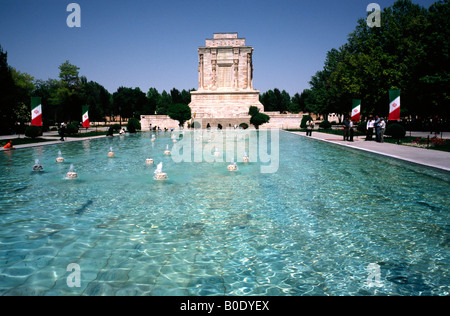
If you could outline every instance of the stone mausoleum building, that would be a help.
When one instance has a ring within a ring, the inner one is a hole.
[[[198,48],[199,58],[199,65],[198,70],[199,78],[198,91],[191,92],[191,101],[190,105],[193,117],[198,118],[236,118],[248,115],[249,106],[257,106],[261,112],[264,110],[263,106],[259,101],[259,91],[253,88],[253,64],[252,60],[253,52],[253,48],[246,45],[244,38],[238,38],[238,33],[216,33],[212,39],[207,39],[205,47]]]
[[[250,118],[248,114],[250,106],[257,106],[262,113],[265,109],[259,100],[260,91],[254,89],[253,82],[253,47],[246,45],[246,38],[239,38],[237,33],[214,33],[212,39],[206,39],[205,47],[198,47],[198,91],[191,91],[191,101],[190,106],[192,114],[192,123],[197,122],[204,128],[208,126],[214,128],[220,125],[225,128],[244,123],[250,125]],[[262,127],[298,128],[302,119],[302,114],[281,114],[277,112],[266,112],[271,118],[270,122]],[[142,130],[149,130],[149,125],[170,128],[176,128],[179,123],[163,115],[142,115],[141,120]]]

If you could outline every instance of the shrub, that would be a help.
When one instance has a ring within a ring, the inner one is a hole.
[[[270,117],[267,115],[263,113],[259,113],[254,116],[251,117],[250,122],[251,124],[255,126],[256,129],[259,129],[259,126],[269,122],[270,121]]]
[[[300,128],[304,128],[302,129],[306,128],[306,122],[311,119],[312,121],[312,117],[309,115],[304,115],[301,122]]]
[[[357,127],[357,131],[361,132],[362,133],[366,133],[367,126],[367,122],[363,121],[359,122],[361,123],[358,123]]]
[[[34,139],[39,136],[42,136],[42,131],[41,127],[37,126],[28,126],[25,131],[25,136]]]
[[[136,130],[141,130],[141,125],[139,120],[135,118],[130,118],[127,124],[127,126],[128,132],[132,133],[136,133]]]
[[[332,125],[332,123],[328,122],[330,121],[325,120],[323,121],[319,124],[319,126],[320,128],[325,129],[330,129]]]
[[[119,132],[121,129],[121,125],[119,124],[113,124],[112,126],[114,131]]]
[[[246,129],[249,127],[247,123],[242,123],[238,126],[245,130]]]
[[[396,139],[404,138],[406,134],[406,130],[405,129],[402,125],[397,123],[395,123],[387,125],[386,129],[385,134],[390,136],[393,138],[398,138]]]
[[[78,132],[78,124],[75,124],[78,122],[74,122],[72,123],[71,123],[66,126],[66,130],[65,133],[70,135],[77,134]]]
[[[249,111],[249,115],[251,116],[250,121],[251,124],[255,126],[256,129],[259,129],[259,126],[269,122],[270,121],[270,117],[266,114],[262,113],[259,112],[259,108],[258,108],[255,106],[250,106]]]
[[[179,103],[177,103],[169,106],[167,110],[167,114],[170,118],[179,122],[179,126],[182,126],[188,121],[192,118],[191,109],[188,105]]]
[[[270,121],[270,117],[266,114],[262,113],[260,113],[259,108],[258,108],[255,106],[250,106],[248,115],[249,114],[251,116],[250,120],[250,124],[254,125],[256,129],[259,129],[259,126],[269,122]]]

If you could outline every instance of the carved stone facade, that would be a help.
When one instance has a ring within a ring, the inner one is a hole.
[[[239,38],[237,33],[215,33],[213,39],[207,39],[205,47],[198,48],[199,58],[199,64],[198,68],[199,78],[199,86],[198,91],[191,92],[191,101],[190,106],[194,117],[199,118],[232,118],[247,115],[250,106],[257,106],[263,112],[263,106],[259,101],[259,91],[253,89],[253,65],[252,60],[253,48],[245,45],[245,39]]]

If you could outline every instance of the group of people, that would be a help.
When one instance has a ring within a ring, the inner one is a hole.
[[[383,117],[380,118],[377,114],[374,119],[373,116],[370,116],[367,122],[366,129],[366,141],[373,140],[373,134],[375,130],[375,138],[376,142],[384,143],[384,135],[386,128],[386,123]]]
[[[366,129],[366,141],[373,140],[373,135],[375,130],[375,139],[377,142],[384,143],[384,135],[386,128],[386,123],[383,117],[380,118],[377,114],[374,119],[373,116],[370,116],[367,122]],[[354,122],[349,117],[345,117],[343,124],[343,132],[344,130],[343,140],[353,142],[354,132]],[[314,127],[314,123],[310,118],[306,123],[306,136],[312,136],[312,131]]]

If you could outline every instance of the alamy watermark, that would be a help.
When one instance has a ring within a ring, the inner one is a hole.
[[[371,12],[370,13],[367,18],[367,24],[370,28],[377,27],[381,27],[381,8],[379,4],[375,3],[370,3],[367,7],[367,12]]]
[[[379,265],[374,263],[372,263],[367,266],[368,277],[366,281],[366,285],[370,288],[375,287],[381,287],[383,286],[381,282],[381,270]]]
[[[81,6],[77,3],[69,3],[66,9],[67,12],[72,12],[68,16],[66,20],[67,26],[71,28],[75,27],[80,28],[81,26]],[[366,11],[370,13],[367,18],[367,25],[372,28],[375,27],[381,27],[381,6],[377,3],[370,3],[367,7]]]
[[[279,170],[280,151],[279,142],[279,130],[275,129],[261,130],[257,131],[252,129],[236,129],[214,130],[214,131],[198,129],[193,131],[175,131],[174,134],[175,139],[179,139],[173,146],[171,150],[172,160],[177,163],[186,162],[194,162],[198,163],[203,162],[242,162],[246,157],[250,163],[260,163],[260,172],[264,174],[275,173]]]
[[[68,16],[66,20],[66,22],[67,26],[71,28],[75,27],[80,28],[81,26],[81,8],[79,4],[77,3],[71,3],[67,6],[66,10],[67,12],[71,12]]]
[[[66,270],[67,272],[71,272],[67,278],[66,279],[66,283],[69,288],[80,288],[81,286],[81,269],[79,265],[75,263],[72,263],[68,265]]]

